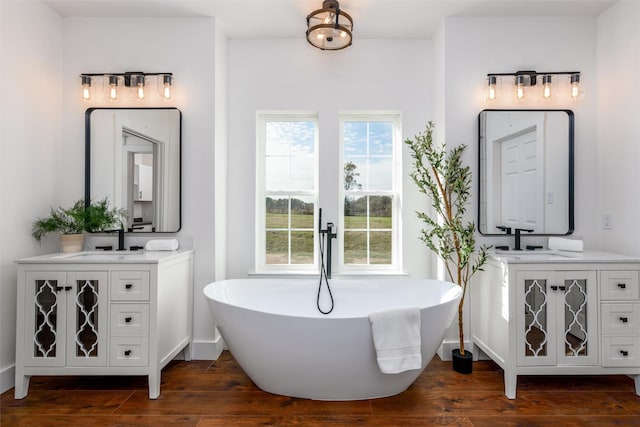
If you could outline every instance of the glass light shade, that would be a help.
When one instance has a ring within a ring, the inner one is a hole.
[[[580,78],[580,74],[572,74],[570,78],[571,84],[571,96],[574,100],[578,98],[580,94],[579,87]]]
[[[551,97],[551,86],[552,82],[551,75],[544,75],[543,78],[543,96],[546,100],[547,99]]]
[[[346,48],[352,44],[352,37],[353,21],[350,15],[340,10],[337,1],[323,1],[323,8],[312,12],[307,17],[307,28],[306,37],[308,42],[312,45],[322,50],[338,50]]]
[[[516,91],[516,95],[517,99],[521,100],[524,99],[525,94],[524,89],[524,76],[520,75],[519,75],[515,77]]]
[[[108,85],[109,99],[112,100],[116,100],[118,96],[118,76],[113,75],[109,75],[111,76],[108,76]]]
[[[91,78],[92,77],[83,75],[82,77],[81,75],[82,83],[82,98],[86,101],[90,99],[91,97]]]
[[[496,84],[497,80],[496,76],[489,76],[488,79],[488,99],[491,101],[495,100],[497,95],[496,90]]]
[[[141,75],[140,75],[138,76],[137,77],[136,84],[136,88],[135,89],[137,98],[141,100],[144,99],[145,95],[145,76]]]
[[[162,98],[166,100],[170,99],[172,94],[172,90],[173,80],[171,75],[159,75],[158,78],[158,83],[161,83],[160,92]]]

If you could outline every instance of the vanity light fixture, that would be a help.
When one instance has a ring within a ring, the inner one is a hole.
[[[322,50],[338,50],[346,48],[352,44],[352,39],[353,21],[350,15],[339,8],[339,2],[336,0],[324,0],[322,4],[322,9],[315,10],[306,17],[307,24],[306,39],[313,46]]]
[[[514,73],[491,73],[487,74],[488,88],[487,99],[491,101],[497,99],[496,87],[497,79],[504,76],[513,76],[515,88],[516,96],[518,100],[524,99],[526,92],[526,87],[531,87],[536,86],[538,77],[542,76],[542,94],[543,98],[548,99],[552,96],[552,75],[565,75],[569,76],[570,86],[570,94],[573,99],[577,99],[580,95],[580,90],[579,85],[581,73],[578,71],[546,72],[528,71],[518,71]]]
[[[147,93],[148,81],[151,77],[156,79],[159,96],[166,100],[171,98],[174,81],[172,73],[123,72],[125,73],[84,73],[80,75],[82,86],[82,97],[86,102],[92,98],[92,91],[101,86],[94,84],[99,82],[98,78],[104,80],[103,87],[106,97],[110,100],[117,100],[120,94],[119,86],[123,83],[124,87],[130,90],[134,98],[141,100],[145,99]]]

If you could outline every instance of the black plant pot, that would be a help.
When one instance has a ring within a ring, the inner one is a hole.
[[[461,355],[459,349],[452,350],[452,354],[453,370],[459,373],[466,374],[472,374],[472,352],[465,350],[464,355]]]

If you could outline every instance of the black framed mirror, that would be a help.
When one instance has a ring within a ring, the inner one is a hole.
[[[508,229],[515,230],[515,228],[534,230],[530,235],[570,235],[574,229],[574,113],[569,110],[488,110],[479,113],[479,184],[478,231],[484,235],[501,235]]]
[[[175,108],[89,108],[85,114],[85,200],[100,200],[107,197],[111,206],[127,209],[127,217],[124,225],[126,232],[178,232],[181,226],[181,111]]]

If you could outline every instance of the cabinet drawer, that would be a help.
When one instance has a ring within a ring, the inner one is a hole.
[[[148,366],[148,337],[112,337],[110,344],[110,366]]]
[[[113,271],[111,274],[111,300],[144,301],[149,300],[149,271]]]
[[[638,279],[638,271],[634,270],[627,271],[601,271],[601,300],[636,300],[640,298]]]
[[[617,304],[602,304],[602,314],[601,318],[603,335],[640,335],[640,303],[633,303],[623,304],[619,303]]]
[[[602,337],[602,366],[607,367],[619,367],[640,366],[640,337],[612,336]]]
[[[110,311],[110,336],[148,336],[149,332],[149,304],[111,304]]]

